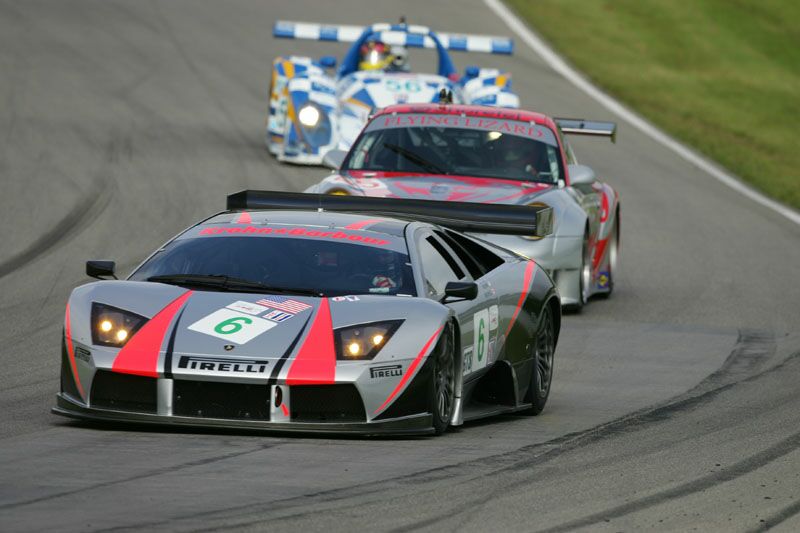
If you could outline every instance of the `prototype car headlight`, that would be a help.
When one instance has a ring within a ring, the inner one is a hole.
[[[337,360],[370,360],[374,358],[401,325],[404,320],[389,320],[340,328],[334,331]]]
[[[522,236],[522,238],[527,240],[536,241],[541,240],[544,236],[538,236],[532,235],[534,236]],[[527,205],[537,207],[551,207],[545,203],[541,202],[533,202]],[[555,225],[555,217],[553,214],[552,220],[553,228]]]
[[[93,302],[91,314],[92,343],[96,345],[118,347],[122,347],[141,327],[147,321],[145,317],[108,305]]]
[[[321,114],[317,107],[312,105],[304,105],[299,111],[298,115],[298,119],[303,126],[311,128],[315,127],[319,122]]]

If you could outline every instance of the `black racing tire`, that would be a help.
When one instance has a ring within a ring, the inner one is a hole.
[[[546,304],[543,309],[539,327],[533,348],[533,368],[531,374],[531,381],[528,399],[532,406],[528,409],[527,414],[536,416],[541,413],[548,400],[553,377],[555,345],[556,340],[555,325],[551,306]]]
[[[445,327],[441,336],[431,356],[432,360],[432,381],[431,412],[433,416],[433,427],[436,435],[442,434],[448,427],[452,419],[455,401],[455,372],[456,368],[455,359],[456,344],[455,339],[455,328],[449,322]]]
[[[564,306],[565,310],[575,313],[580,313],[588,300],[587,291],[587,287],[591,282],[591,260],[589,246],[589,236],[587,232],[584,236],[582,248],[582,261],[579,274],[578,289],[578,302]]]

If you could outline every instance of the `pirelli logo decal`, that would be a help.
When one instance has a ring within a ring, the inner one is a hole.
[[[397,377],[401,376],[403,372],[401,365],[388,365],[384,366],[370,367],[370,377],[374,379],[376,378]]]
[[[247,359],[216,358],[212,357],[188,356],[181,356],[178,364],[178,368],[198,371],[202,372],[231,373],[257,375],[266,373],[269,362],[267,360]]]

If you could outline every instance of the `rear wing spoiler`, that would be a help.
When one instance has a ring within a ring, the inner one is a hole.
[[[231,211],[254,210],[286,210],[325,211],[359,213],[373,213],[436,224],[459,231],[543,237],[553,233],[553,213],[551,207],[422,200],[414,200],[387,198],[270,191],[244,190],[227,196],[227,209]]]
[[[593,121],[582,119],[555,118],[554,120],[564,134],[571,134],[609,137],[612,143],[616,142],[617,125],[613,122]]]
[[[429,27],[417,25],[378,23],[370,26],[334,25],[278,20],[273,27],[273,36],[277,38],[302,39],[335,42],[355,42],[366,31],[370,31],[375,39],[379,39],[387,44],[418,48],[437,48],[432,34],[437,38],[444,49],[452,51],[479,52],[508,55],[513,53],[513,40],[507,37],[484,35],[471,35],[433,32]]]

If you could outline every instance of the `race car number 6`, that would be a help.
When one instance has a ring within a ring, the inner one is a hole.
[[[213,329],[218,333],[226,335],[233,334],[241,330],[244,324],[251,324],[254,322],[250,318],[242,316],[239,316],[230,318],[219,323]]]

